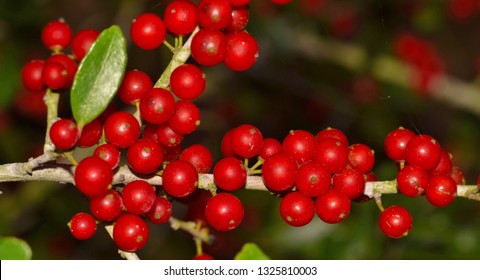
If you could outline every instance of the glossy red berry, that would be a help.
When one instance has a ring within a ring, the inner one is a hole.
[[[235,196],[229,193],[219,193],[208,200],[205,209],[205,216],[208,224],[214,228],[219,231],[229,231],[234,229],[238,227],[242,221],[244,216],[244,209],[242,204],[240,200]]]
[[[147,211],[146,216],[150,222],[157,224],[161,224],[165,223],[169,220],[172,215],[172,210],[173,210],[171,202],[166,198],[162,196],[157,196],[152,206],[148,212]]]
[[[112,170],[118,167],[120,160],[121,154],[119,150],[114,146],[110,144],[106,143],[99,146],[94,150],[94,156],[98,157],[105,161],[110,166]]]
[[[173,114],[175,110],[175,101],[173,95],[168,90],[160,88],[153,88],[145,93],[140,99],[140,114],[143,119],[152,124],[161,124],[167,122]]]
[[[90,210],[93,215],[97,218],[103,221],[112,221],[119,217],[122,211],[123,204],[122,199],[120,195],[117,191],[113,190],[108,190],[104,195],[93,197],[90,201]]]
[[[290,132],[284,139],[282,143],[282,152],[293,159],[299,165],[309,161],[313,158],[313,154],[316,146],[315,138],[310,132],[303,130],[296,130]]]
[[[119,111],[121,112],[116,112],[109,116],[104,125],[104,131],[106,140],[111,144],[119,148],[126,148],[130,146],[136,142],[139,137],[140,133],[140,126],[136,118],[131,114],[127,112],[123,112]]]
[[[200,254],[198,254],[193,257],[192,260],[214,260],[214,259],[211,255],[204,253]]]
[[[49,136],[51,140],[55,147],[59,149],[68,150],[74,147],[77,142],[78,138],[78,130],[77,126],[74,121],[67,119],[61,119],[54,122],[51,127],[49,131]]]
[[[283,152],[282,151],[282,145],[277,139],[271,138],[264,138],[262,148],[259,154],[259,158],[260,157],[264,160],[275,154]]]
[[[227,45],[225,35],[221,31],[217,31],[205,29],[201,29],[193,38],[191,44],[191,54],[194,59],[200,64],[206,66],[213,66],[218,64],[222,62],[225,58]]]
[[[325,168],[318,163],[312,161],[302,165],[298,168],[295,183],[298,191],[310,197],[317,197],[327,192],[330,188],[332,179],[331,178],[331,173]]]
[[[411,229],[413,221],[412,217],[408,211],[404,208],[400,206],[394,205],[385,209],[381,214],[379,220],[379,226],[383,233],[392,238],[401,238],[407,235]]]
[[[98,37],[100,33],[98,31],[91,29],[84,29],[79,32],[73,37],[72,42],[72,51],[77,61],[81,61],[82,60]]]
[[[59,54],[55,54],[51,56],[47,59],[46,64],[47,65],[53,62],[61,64],[64,68],[66,72],[62,72],[62,75],[65,75],[66,79],[66,82],[64,88],[68,88],[72,86],[75,75],[78,69],[78,67],[76,63],[70,56],[60,53]]]
[[[424,168],[430,170],[434,168],[438,163],[440,159],[442,150],[439,144],[435,139],[428,135],[417,135],[410,140],[407,146],[406,153],[406,161],[411,165],[416,165]]]
[[[207,173],[211,170],[213,163],[213,158],[212,154],[208,148],[200,144],[195,144],[187,148],[182,151],[179,157],[180,160],[186,161],[192,164],[196,169],[198,173]]]
[[[162,175],[163,187],[166,193],[174,197],[184,197],[189,195],[194,192],[197,188],[198,184],[198,174],[194,166],[186,161],[180,160],[176,160],[169,163],[165,168]]]
[[[457,185],[465,185],[465,176],[461,168],[457,166],[453,166],[451,171],[450,176],[455,181]]]
[[[346,136],[341,130],[334,128],[329,127],[327,128],[322,130],[317,133],[315,137],[317,143],[327,138],[333,138],[339,140],[339,141],[346,146],[350,145]]]
[[[442,149],[440,158],[437,164],[431,171],[431,175],[450,175],[451,172],[453,167],[452,158],[450,154],[443,150]]]
[[[243,163],[239,159],[232,157],[226,157],[217,162],[214,168],[213,173],[214,181],[217,186],[222,189],[228,191],[233,191],[237,190],[241,188],[246,184],[247,172]]]
[[[231,33],[233,32],[237,32],[245,30],[249,20],[249,7],[247,6],[235,6],[237,7],[232,7],[232,20],[230,24],[225,28],[226,31]]]
[[[156,196],[155,190],[153,186],[142,180],[135,180],[125,185],[122,191],[121,195],[124,207],[129,212],[133,214],[144,214],[148,212],[152,206],[155,200]]]
[[[124,76],[120,86],[118,90],[118,96],[124,103],[128,104],[132,104],[139,101],[142,96],[147,92],[151,90],[153,86],[152,80],[150,78],[145,72],[137,70],[133,70],[131,71],[127,71]]]
[[[55,52],[58,52],[64,49],[69,45],[72,38],[72,31],[69,25],[65,21],[64,19],[60,19],[48,23],[42,30],[41,38],[44,45],[49,49]]]
[[[280,214],[283,220],[288,224],[292,226],[299,227],[306,225],[312,220],[315,214],[315,208],[314,201],[308,196],[302,193],[298,192],[291,192],[285,196],[282,200],[280,204]]]
[[[86,213],[76,213],[71,219],[68,224],[71,234],[77,239],[81,240],[85,240],[91,238],[95,234],[96,230],[96,222],[94,218],[90,214]]]
[[[184,100],[180,100],[175,103],[175,112],[168,121],[168,126],[174,131],[179,134],[184,135],[189,134],[193,132],[197,129],[200,124],[200,111],[198,107],[193,103],[189,101]]]
[[[112,182],[113,178],[113,174],[111,168],[106,162],[99,158],[94,156],[89,156],[80,161],[75,170],[74,175],[74,179],[76,187],[84,194],[91,197],[98,196],[105,194],[109,188],[109,186]]]
[[[360,171],[356,169],[348,167],[333,175],[332,183],[332,187],[336,190],[346,195],[351,199],[353,199],[359,196],[364,193],[365,187],[365,183],[364,174]]]
[[[226,37],[226,54],[224,60],[225,65],[229,68],[235,71],[245,71],[249,69],[254,65],[257,60],[258,56],[258,46],[257,42],[253,36],[244,31],[229,33]]]
[[[165,124],[163,124],[158,126],[157,131],[157,137],[158,143],[165,147],[176,147],[180,145],[183,140],[183,135],[178,133],[171,129],[169,125]]]
[[[297,168],[296,164],[292,159],[285,155],[281,153],[272,156],[266,159],[262,167],[262,175],[263,181],[266,187],[270,190],[276,192],[282,192],[287,191],[293,188],[296,179],[297,173]]]
[[[167,5],[165,10],[163,19],[166,27],[168,31],[176,35],[186,35],[192,33],[197,25],[197,7],[190,1],[176,0]]]
[[[337,139],[333,138],[326,138],[317,143],[313,157],[314,161],[319,163],[326,168],[332,173],[336,173],[339,172],[345,168],[348,162],[348,147],[344,143]]]
[[[412,197],[418,196],[424,193],[425,189],[428,187],[429,179],[430,178],[428,172],[423,168],[416,166],[408,165],[399,171],[397,177],[397,183],[399,192],[407,196]]]
[[[394,130],[389,133],[386,137],[384,141],[384,148],[386,153],[389,158],[395,161],[406,161],[406,152],[407,146],[410,140],[415,137],[415,133],[410,130],[401,127]]]
[[[442,207],[450,205],[454,200],[456,196],[457,192],[457,185],[455,181],[449,176],[443,175],[437,175],[430,178],[428,186],[425,191],[425,195],[427,200],[433,205],[438,207]]]
[[[98,143],[102,135],[103,128],[102,124],[98,118],[84,126],[81,133],[77,143],[77,146],[85,148],[86,147],[90,147]]]
[[[231,23],[232,19],[232,6],[228,0],[201,0],[198,4],[197,9],[198,21],[200,25],[204,28],[214,30],[221,30],[226,27]]]
[[[117,219],[114,225],[113,230],[113,239],[116,244],[121,250],[133,252],[138,250],[144,247],[148,240],[149,236],[149,231],[148,227],[146,223],[143,219],[138,216],[130,214],[124,214]]]
[[[369,173],[372,169],[374,165],[375,159],[374,152],[371,148],[364,144],[354,144],[349,146],[349,150],[348,159],[349,164],[360,171],[364,173]]]
[[[206,80],[205,75],[201,69],[196,66],[192,64],[184,64],[177,67],[172,73],[170,79],[170,86],[172,91],[178,98],[187,100],[191,100],[196,98],[200,96],[203,92],[205,88],[206,84]]]
[[[43,68],[42,77],[43,82],[47,87],[51,89],[56,90],[62,89],[66,87],[68,83],[68,74],[66,68],[61,64],[57,62],[46,62]]]
[[[263,138],[262,134],[258,128],[252,125],[248,124],[244,124],[235,128],[232,133],[232,149],[235,154],[243,158],[251,158],[258,155],[262,148],[263,142]]]
[[[228,157],[235,156],[232,145],[232,139],[234,129],[230,129],[230,130],[226,132],[222,138],[221,145],[221,150],[222,154],[224,157]]]
[[[164,23],[161,18],[156,15],[152,13],[145,13],[134,19],[131,26],[130,33],[132,40],[134,44],[143,49],[147,50],[151,50],[156,48],[163,44],[166,34],[166,28]]]
[[[338,223],[346,219],[350,212],[351,206],[351,202],[349,198],[345,195],[331,188],[328,192],[316,198],[315,203],[315,207],[317,215],[321,220],[327,223],[332,224]]]
[[[21,77],[22,79],[22,83],[25,88],[29,90],[36,91],[41,90],[45,88],[42,77],[43,69],[45,64],[45,60],[32,60],[26,63],[22,69]]]
[[[129,166],[136,172],[142,174],[150,174],[156,172],[160,167],[163,162],[164,156],[162,147],[152,140],[148,139],[141,139],[135,143],[128,148],[127,155],[127,161]]]

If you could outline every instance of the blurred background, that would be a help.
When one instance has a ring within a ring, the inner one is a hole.
[[[258,41],[261,54],[256,65],[247,72],[236,73],[221,65],[203,69],[207,75],[207,90],[196,102],[202,112],[202,123],[199,130],[184,139],[184,148],[196,142],[211,148],[216,160],[220,158],[220,140],[227,130],[244,122],[258,126],[265,137],[281,139],[292,129],[304,129],[314,133],[327,127],[339,128],[348,136],[350,143],[365,143],[376,151],[375,173],[380,180],[395,179],[397,166],[386,158],[383,149],[383,141],[388,132],[400,126],[434,136],[447,151],[453,154],[454,164],[462,168],[468,184],[476,184],[480,166],[480,4],[479,0],[371,0],[357,1],[335,0],[296,0],[285,6],[274,5],[268,0],[252,0],[248,30]],[[385,237],[377,226],[379,211],[373,201],[353,204],[350,216],[339,225],[327,225],[315,217],[311,224],[302,228],[292,228],[282,221],[278,211],[280,200],[265,192],[237,191],[247,211],[242,227],[230,233],[218,234],[215,243],[204,250],[219,259],[231,259],[244,242],[256,242],[272,259],[478,259],[480,255],[480,203],[460,198],[447,208],[434,208],[422,197],[412,199],[397,195],[384,196],[384,205],[400,204],[410,210],[414,219],[414,226],[408,237],[398,240]],[[25,91],[20,82],[21,67],[33,58],[46,59],[50,54],[41,44],[40,35],[44,24],[61,17],[77,32],[88,27],[101,31],[113,24],[119,24],[127,37],[131,20],[146,11],[161,15],[169,1],[124,0],[120,1],[108,0],[57,1],[53,0],[0,0],[0,163],[21,162],[41,153],[45,128],[44,111],[41,95]],[[119,259],[114,243],[101,226],[92,240],[79,242],[71,236],[66,225],[75,212],[88,211],[88,202],[72,186],[40,182],[24,183],[1,183],[0,192],[0,236],[17,236],[27,241],[33,249],[33,259]],[[138,252],[141,259],[191,259],[196,252],[191,236],[170,229],[168,225],[151,226],[151,236],[147,247]],[[153,80],[157,79],[171,56],[165,47],[155,51],[143,51],[129,43],[128,69],[139,69],[148,73]],[[192,215],[184,204],[174,204],[174,215],[179,218]],[[69,117],[68,95],[62,95],[62,116]]]

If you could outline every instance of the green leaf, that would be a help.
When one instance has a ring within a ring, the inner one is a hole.
[[[29,260],[32,256],[32,252],[30,246],[23,240],[19,239],[15,237],[2,237],[0,240],[0,260]]]
[[[79,127],[82,127],[92,121],[104,111],[115,95],[122,80],[124,74],[127,61],[126,45],[125,38],[120,28],[114,25],[101,33],[80,64],[72,86],[71,95],[71,104],[73,115]]]
[[[236,255],[234,259],[237,260],[270,260],[270,258],[254,243],[245,243],[242,248]]]

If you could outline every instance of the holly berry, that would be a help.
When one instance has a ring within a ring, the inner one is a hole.
[[[263,141],[263,137],[259,129],[252,125],[248,124],[244,124],[235,128],[232,133],[232,138],[231,143],[233,152],[237,155],[243,158],[251,158],[258,155],[262,149]]]
[[[61,73],[66,79],[65,85],[62,87],[67,88],[72,86],[75,75],[78,69],[78,67],[76,63],[70,56],[60,53],[58,54],[54,54],[47,59],[46,64],[47,65],[53,62],[61,64],[64,68],[64,72]],[[49,84],[44,81],[44,83],[48,85]]]
[[[364,193],[365,183],[364,174],[360,171],[356,169],[348,167],[333,175],[332,184],[333,188],[346,195],[351,199],[353,199],[359,196]]]
[[[98,143],[102,135],[103,128],[102,124],[98,118],[92,121],[83,127],[83,128],[77,143],[77,146],[85,148],[86,147],[90,147]]]
[[[248,6],[244,5],[242,6],[236,6],[232,7],[232,20],[230,24],[225,28],[226,31],[231,33],[234,32],[239,32],[245,30],[249,20],[249,10]]]
[[[412,197],[418,196],[424,193],[425,189],[427,189],[429,182],[429,175],[427,171],[423,168],[416,166],[408,165],[399,171],[397,177],[397,183],[399,192],[407,196]]]
[[[239,226],[243,219],[244,215],[244,209],[242,204],[240,200],[235,196],[229,193],[219,193],[208,200],[205,209],[205,216],[208,224],[214,228],[219,231],[229,231],[234,229]]]
[[[296,130],[290,132],[285,138],[282,143],[282,152],[293,159],[299,165],[309,161],[312,159],[316,144],[314,136],[310,132],[303,130]]]
[[[168,126],[177,133],[183,135],[189,134],[193,132],[197,129],[200,124],[200,111],[197,106],[193,103],[189,101],[184,100],[180,100],[175,103],[175,112],[168,121]]]
[[[320,131],[316,134],[315,139],[318,143],[327,138],[333,138],[339,140],[343,144],[348,147],[349,144],[346,136],[341,130],[334,128],[329,127]]]
[[[50,22],[42,29],[41,39],[44,45],[49,49],[55,52],[59,52],[64,49],[69,45],[72,38],[72,31],[69,25],[65,21],[62,17],[61,19]]]
[[[197,9],[198,21],[200,25],[204,28],[214,30],[221,30],[226,27],[231,23],[232,19],[232,6],[228,0],[201,0],[198,4]]]
[[[373,167],[375,160],[374,152],[371,148],[366,145],[362,144],[354,144],[349,147],[348,160],[349,164],[364,173],[369,173]]]
[[[173,114],[175,110],[175,101],[173,96],[168,90],[160,88],[154,88],[143,94],[143,95],[140,99],[140,105],[139,103],[140,113],[141,117],[148,122],[152,124],[161,124],[167,122]]]
[[[124,214],[117,219],[114,225],[113,230],[113,239],[116,244],[121,250],[133,252],[138,250],[144,247],[148,240],[149,236],[149,230],[146,223],[143,219],[138,216],[130,214]]]
[[[90,214],[86,213],[76,213],[71,219],[68,224],[71,234],[77,239],[81,240],[85,240],[91,238],[95,234],[96,230],[96,222],[94,218]]]
[[[25,64],[22,70],[21,76],[23,85],[26,89],[34,91],[41,90],[45,88],[42,77],[43,69],[45,64],[45,60],[32,60]]]
[[[408,211],[404,208],[400,206],[394,205],[385,209],[381,214],[379,220],[379,226],[383,233],[392,238],[401,238],[407,235],[411,229],[413,221],[412,217]]]
[[[201,29],[193,38],[191,44],[191,54],[194,59],[200,64],[206,66],[213,66],[218,64],[222,62],[225,58],[227,45],[225,35],[220,31],[211,30],[205,29]]]
[[[129,166],[136,172],[143,174],[149,174],[157,171],[160,167],[163,161],[163,151],[162,147],[152,140],[148,139],[141,139],[134,144],[129,147],[127,153],[127,161]]]
[[[434,175],[450,175],[453,166],[452,159],[451,155],[445,151],[443,150],[442,149],[440,158],[436,166],[431,170],[431,174]]]
[[[326,168],[332,173],[336,173],[339,172],[345,168],[348,162],[348,147],[342,141],[335,138],[326,138],[318,142],[317,139],[317,144],[313,156],[313,160],[319,163]]]
[[[283,153],[279,153],[267,158],[263,164],[262,169],[262,178],[265,185],[269,190],[276,192],[283,192],[292,189],[295,183],[297,172],[296,173],[297,168],[296,163],[290,158]]]
[[[419,166],[429,170],[433,169],[438,163],[440,159],[442,150],[438,142],[432,137],[428,135],[422,135],[422,134],[414,137],[409,141],[407,146],[406,153],[406,161],[410,164]]]
[[[86,29],[79,32],[73,37],[71,45],[72,45],[72,51],[77,61],[81,61],[89,50],[98,37],[100,33],[98,31],[91,29]]]
[[[120,160],[121,153],[120,152],[116,147],[110,144],[106,143],[101,145],[96,148],[93,154],[95,156],[100,158],[109,164],[112,170],[118,167]]]
[[[221,143],[221,151],[223,156],[226,157],[235,156],[232,145],[233,133],[234,129],[230,129],[230,130],[226,132],[222,138]]]
[[[264,160],[275,154],[283,152],[282,151],[282,145],[277,139],[271,138],[264,138],[262,148],[259,154],[259,157]]]
[[[200,254],[198,254],[194,256],[192,260],[214,260],[214,259],[211,255],[204,253]]]
[[[192,33],[197,25],[197,7],[192,2],[188,1],[179,0],[175,0],[168,4],[165,10],[163,19],[166,27],[168,31],[176,35],[186,35]]]
[[[121,214],[123,205],[121,196],[117,191],[113,190],[108,190],[104,195],[93,197],[90,201],[90,210],[93,215],[97,218],[103,221],[113,221]]]
[[[350,212],[351,207],[351,203],[349,198],[344,194],[334,189],[330,189],[329,191],[322,195],[316,198],[315,203],[315,209],[318,216],[321,220],[327,223],[332,224],[338,223],[342,221],[347,218]]]
[[[298,191],[310,197],[317,197],[325,193],[330,189],[331,181],[331,173],[325,168],[318,163],[312,161],[302,165],[298,168],[295,183]]]
[[[42,77],[43,83],[49,88],[55,90],[63,89],[67,86],[68,82],[68,74],[66,68],[61,64],[57,62],[46,62],[43,68]]]
[[[134,44],[143,49],[147,50],[151,50],[156,48],[160,46],[164,42],[166,34],[166,28],[161,18],[156,15],[152,13],[145,13],[134,19],[131,26],[130,33],[132,40]]]
[[[443,175],[437,175],[430,178],[428,186],[425,191],[425,196],[428,201],[433,205],[438,207],[442,207],[450,205],[454,200],[456,196],[457,192],[457,185],[455,181],[449,176]]]
[[[133,214],[144,214],[148,212],[152,206],[155,200],[156,196],[155,190],[153,186],[142,180],[135,180],[125,185],[122,191],[121,195],[124,207],[129,212]]]
[[[251,68],[255,63],[258,57],[258,45],[254,37],[244,31],[229,33],[226,37],[226,54],[224,60],[225,65],[229,68],[235,71],[245,71]]]
[[[189,195],[194,192],[197,188],[198,184],[198,174],[194,166],[186,161],[180,160],[176,160],[169,163],[165,168],[162,175],[163,185],[165,192],[174,197],[184,197]]]
[[[213,173],[214,181],[217,186],[222,189],[228,191],[232,191],[237,190],[241,188],[246,184],[247,172],[243,163],[239,159],[232,157],[226,157],[217,162],[214,168]]]
[[[91,197],[98,196],[102,195],[106,193],[113,179],[113,174],[110,166],[103,160],[99,158],[94,156],[89,156],[80,161],[75,170],[74,175],[74,179],[76,187],[84,194]]]
[[[113,145],[119,148],[126,148],[130,146],[136,142],[140,134],[140,126],[138,122],[135,117],[131,114],[126,112],[115,112],[109,116],[104,125],[104,131],[106,140]]]
[[[146,217],[153,223],[158,224],[162,224],[167,222],[170,218],[172,214],[172,205],[169,200],[164,197],[160,196],[157,196],[150,209],[146,214]]]
[[[160,144],[165,147],[177,147],[183,140],[183,135],[178,133],[172,129],[169,125],[165,124],[161,125],[159,125],[157,129],[157,139]]]
[[[204,146],[200,144],[195,144],[187,148],[182,151],[179,157],[180,160],[186,161],[192,164],[196,169],[198,173],[208,173],[212,167],[213,161],[212,154],[209,149]]]
[[[78,131],[77,126],[74,121],[67,119],[61,119],[54,122],[50,128],[49,132],[49,136],[52,142],[56,148],[61,149],[68,150],[74,147],[77,142],[78,138]]]
[[[415,133],[410,130],[401,127],[394,130],[389,133],[386,137],[384,141],[384,148],[386,153],[389,158],[395,161],[406,161],[406,154],[407,146],[411,139],[415,137]]]
[[[139,101],[142,96],[147,92],[152,89],[153,85],[152,81],[148,75],[145,72],[137,70],[133,70],[131,71],[127,71],[124,76],[121,84],[118,90],[118,96],[124,103],[128,104],[132,104]]]
[[[313,201],[310,197],[299,192],[291,192],[284,197],[281,202],[280,207],[280,213],[283,220],[288,224],[292,226],[299,227],[306,225],[312,220],[315,214],[315,206]]]
[[[179,98],[187,100],[191,100],[196,98],[200,96],[203,92],[205,88],[206,84],[206,80],[205,75],[200,68],[192,64],[184,64],[177,67],[172,73],[170,79],[170,86],[173,93]]]

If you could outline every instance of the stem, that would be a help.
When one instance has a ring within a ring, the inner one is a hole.
[[[177,230],[181,229],[182,230],[186,232],[187,232],[193,236],[195,240],[199,240],[202,242],[209,244],[213,241],[213,236],[210,235],[207,228],[202,228],[202,227],[198,225],[198,223],[190,221],[184,221],[171,217],[169,220],[170,225],[172,229]]]
[[[46,154],[51,153],[55,151],[55,147],[51,141],[49,134],[50,128],[54,121],[58,120],[58,106],[60,95],[59,93],[55,93],[53,92],[49,89],[47,89],[47,90],[44,97],[44,102],[47,108],[47,128],[45,138],[44,149],[44,153]]]

